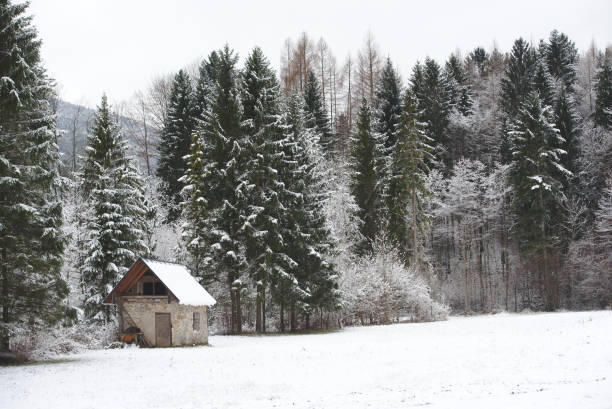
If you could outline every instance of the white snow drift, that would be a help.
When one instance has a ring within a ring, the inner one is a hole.
[[[15,367],[0,367],[0,407],[13,409],[52,407],[91,408],[114,406],[137,408],[401,408],[423,406],[430,408],[576,408],[609,409],[612,405],[612,311],[593,312],[483,316],[467,318],[454,318],[444,322],[353,328],[329,334],[307,335],[210,337],[212,347],[106,350],[70,356],[59,362]]]

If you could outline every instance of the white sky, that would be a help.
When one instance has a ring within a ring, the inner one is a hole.
[[[601,49],[612,42],[612,0],[556,0],[457,1],[325,0],[287,1],[174,0],[31,0],[29,11],[43,41],[42,51],[48,72],[60,84],[62,99],[91,106],[97,104],[104,91],[115,102],[130,98],[137,89],[146,89],[152,76],[175,71],[228,43],[243,57],[256,45],[260,46],[277,69],[284,40],[290,36],[294,40],[303,29],[314,39],[324,37],[341,64],[349,53],[355,54],[361,45],[367,30],[371,30],[384,55],[388,54],[406,80],[414,63],[428,55],[441,62],[458,47],[465,53],[480,45],[489,50],[495,40],[502,51],[508,51],[514,40],[520,36],[535,42],[546,37],[555,28],[568,34],[582,52],[594,40]]]

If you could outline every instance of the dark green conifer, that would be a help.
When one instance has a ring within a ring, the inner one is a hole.
[[[62,205],[59,195],[64,184],[59,174],[60,158],[55,142],[58,136],[52,103],[55,98],[52,81],[47,77],[40,55],[40,42],[30,16],[25,15],[28,3],[14,5],[11,1],[0,0],[0,350],[8,350],[10,337],[18,330],[33,329],[57,322],[67,312],[62,300],[68,295],[68,288],[60,274],[65,238],[62,232]]]

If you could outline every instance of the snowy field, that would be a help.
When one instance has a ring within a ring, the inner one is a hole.
[[[593,312],[482,316],[466,318],[453,318],[446,322],[353,328],[330,334],[271,336],[210,337],[212,347],[106,350],[64,357],[58,362],[12,367],[0,367],[0,408],[97,408],[113,406],[135,408],[400,408],[424,406],[430,408],[552,408],[612,408],[612,311]]]

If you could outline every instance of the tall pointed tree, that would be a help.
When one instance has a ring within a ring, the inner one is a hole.
[[[566,92],[572,92],[572,88],[577,79],[576,66],[578,59],[578,51],[575,46],[574,42],[569,39],[566,34],[553,30],[550,35],[548,43],[545,44],[543,58],[545,58],[549,71],[553,78],[562,81],[566,89]]]
[[[419,265],[422,257],[422,237],[425,233],[424,226],[427,221],[423,208],[423,202],[429,193],[425,185],[425,180],[429,171],[427,163],[431,163],[434,159],[432,155],[433,148],[430,144],[433,140],[425,135],[425,125],[419,121],[417,102],[411,91],[407,90],[404,96],[401,115],[396,133],[397,142],[393,149],[389,169],[389,185],[387,197],[387,204],[389,219],[389,232],[391,237],[397,245],[407,264]]]
[[[30,16],[26,16],[27,3],[14,5],[10,1],[0,0],[0,350],[8,350],[11,336],[19,329],[32,329],[56,322],[66,312],[62,301],[68,294],[68,289],[60,274],[65,240],[61,231],[62,221],[62,206],[59,195],[63,183],[58,170],[60,164],[59,155],[55,142],[57,138],[56,119],[52,111],[52,102],[55,97],[53,83],[47,76],[40,55],[40,42]]]
[[[595,87],[596,97],[595,111],[593,116],[596,124],[607,129],[612,129],[612,57],[606,57],[604,60],[600,69],[596,76],[596,83]]]
[[[391,149],[395,142],[395,131],[401,112],[401,84],[399,76],[394,68],[390,58],[387,58],[386,64],[381,72],[379,81],[376,90],[374,102],[375,105],[374,114],[376,120],[374,127],[378,133],[383,136],[386,149]]]
[[[335,148],[334,140],[328,116],[324,104],[319,84],[315,74],[311,71],[308,75],[304,89],[304,95],[305,107],[307,115],[307,125],[317,131],[319,143],[326,153],[335,153]]]
[[[325,181],[318,168],[316,160],[321,158],[317,135],[307,125],[307,115],[299,96],[290,96],[286,104],[283,121],[287,139],[285,145],[285,162],[287,167],[284,173],[284,182],[288,191],[288,199],[282,223],[287,255],[296,263],[290,263],[290,269],[283,274],[277,274],[276,297],[281,302],[281,309],[288,304],[291,320],[291,329],[296,330],[296,314],[300,309],[308,317],[315,308],[334,309],[337,298],[337,275],[334,265],[328,261],[334,250],[334,243],[327,225],[323,205],[327,193],[324,187]]]
[[[544,305],[548,311],[558,307],[557,278],[551,262],[555,250],[554,241],[555,222],[551,216],[557,213],[557,196],[562,187],[562,181],[558,178],[571,176],[570,172],[563,168],[561,159],[565,152],[556,146],[564,142],[554,124],[552,108],[543,104],[538,93],[534,91],[527,96],[513,123],[509,134],[512,139],[512,157],[510,178],[514,191],[514,207],[517,220],[515,230],[521,253],[528,259],[535,262],[531,265],[538,266],[542,281]]]
[[[350,156],[349,163],[351,174],[350,189],[359,210],[357,215],[361,223],[359,229],[364,240],[358,245],[357,252],[364,254],[370,253],[375,239],[380,232],[380,222],[384,205],[383,192],[384,186],[382,177],[385,165],[383,157],[384,143],[379,135],[373,129],[373,116],[365,98],[362,99],[356,126],[356,131],[350,141]]]
[[[248,184],[244,177],[244,154],[245,144],[242,119],[243,107],[240,98],[240,82],[238,70],[236,69],[237,57],[227,45],[216,53],[218,59],[215,64],[215,80],[212,84],[206,108],[196,130],[200,138],[192,146],[194,150],[200,149],[204,152],[200,159],[193,150],[188,158],[192,167],[189,178],[182,180],[189,186],[194,185],[195,173],[200,171],[193,166],[203,166],[202,175],[197,177],[197,186],[189,188],[199,193],[188,195],[186,206],[190,208],[198,207],[192,201],[206,201],[197,212],[185,213],[187,233],[185,237],[191,244],[192,251],[197,249],[198,253],[191,256],[206,261],[205,270],[214,271],[218,281],[225,281],[229,291],[232,305],[232,332],[241,332],[242,326],[240,299],[243,275],[246,265],[243,243],[242,224],[247,214],[246,188]],[[196,224],[208,226],[208,232],[203,238],[193,235]],[[201,254],[202,247],[209,252],[207,256]],[[197,157],[204,165],[194,161]]]
[[[509,56],[504,76],[501,80],[501,88],[500,105],[504,112],[504,117],[502,127],[502,142],[500,148],[500,154],[503,163],[508,163],[512,160],[511,153],[511,138],[508,133],[510,129],[510,125],[517,114],[526,96],[534,89],[533,80],[535,74],[537,59],[535,50],[523,39],[519,38],[514,42],[512,50]]]
[[[162,182],[160,189],[165,198],[168,211],[167,221],[171,222],[176,220],[180,214],[180,192],[183,185],[177,180],[184,175],[186,170],[186,164],[184,158],[189,152],[191,141],[191,135],[194,129],[195,122],[194,118],[197,112],[194,102],[194,95],[190,79],[185,71],[181,70],[174,77],[168,110],[158,146],[159,160],[156,174],[161,178]]]
[[[417,65],[413,71],[413,75],[411,79],[412,86],[411,89],[416,98],[422,121],[426,123],[427,130],[427,134],[432,137],[437,159],[441,160],[448,171],[451,168],[452,160],[448,150],[448,139],[446,130],[449,122],[449,116],[453,106],[452,91],[448,79],[434,59],[427,58],[422,69]]]
[[[243,76],[242,99],[244,110],[243,118],[248,141],[245,147],[246,159],[246,176],[248,196],[248,213],[245,218],[243,227],[246,238],[246,255],[249,266],[249,274],[257,288],[256,311],[256,331],[265,333],[265,306],[266,292],[272,276],[278,276],[289,270],[295,263],[286,253],[285,240],[280,222],[286,209],[287,192],[282,177],[286,170],[284,151],[286,139],[281,122],[281,111],[280,88],[269,62],[260,48],[256,47],[247,58]]]
[[[83,308],[87,318],[107,322],[113,319],[112,309],[101,304],[103,297],[108,294],[135,261],[139,255],[149,253],[144,240],[147,234],[147,215],[149,211],[146,205],[142,180],[127,153],[127,146],[113,118],[105,94],[97,109],[92,130],[87,139],[86,155],[80,180],[80,186],[84,207],[80,216],[81,224],[87,232],[87,237],[77,261],[82,270],[81,283],[83,294]]]

